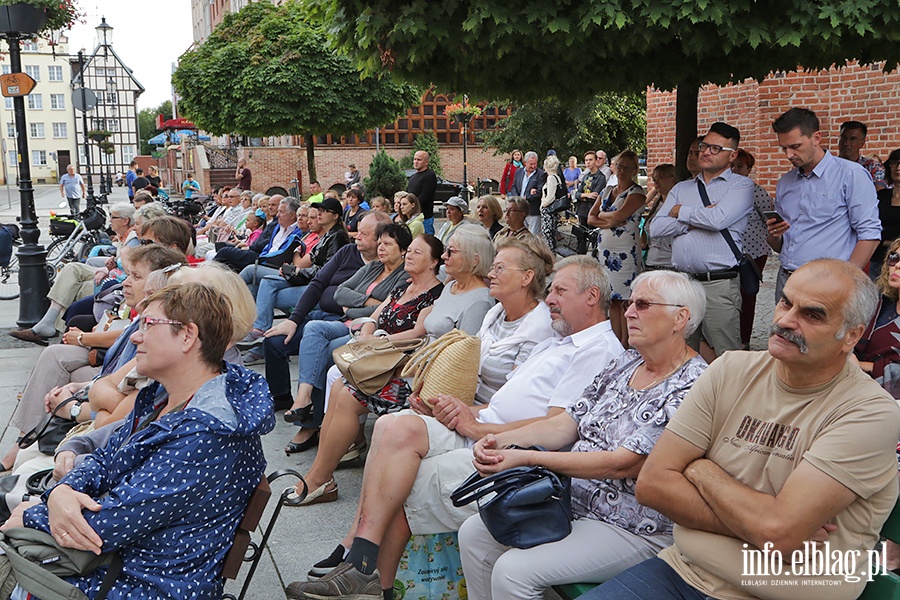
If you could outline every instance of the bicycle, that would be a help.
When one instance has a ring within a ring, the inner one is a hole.
[[[18,276],[19,272],[18,261],[16,254],[16,247],[20,245],[22,241],[16,240],[14,244],[13,252],[7,265],[0,267],[0,300],[12,300],[19,297],[19,289]]]
[[[46,268],[49,281],[52,284],[57,274],[67,262],[83,261],[89,254],[91,249],[95,246],[103,243],[101,234],[106,223],[106,213],[99,205],[107,201],[101,197],[77,217],[79,221],[73,227],[68,221],[51,217],[50,226],[50,234],[56,239],[47,247]]]

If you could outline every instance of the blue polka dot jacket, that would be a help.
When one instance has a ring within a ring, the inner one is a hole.
[[[142,390],[124,426],[111,437],[107,445],[90,455],[60,482],[95,498],[103,507],[97,512],[83,511],[88,522],[103,540],[103,551],[118,551],[123,561],[123,571],[107,598],[112,599],[217,599],[222,597],[221,566],[250,497],[266,467],[260,437],[274,429],[273,401],[265,379],[251,370],[226,363],[226,372],[203,385],[183,410],[169,413],[132,435],[138,424],[166,400],[166,392],[157,382]],[[25,526],[50,532],[46,504],[41,502],[25,512]],[[90,598],[98,593],[106,569],[101,569],[88,576],[68,579]]]

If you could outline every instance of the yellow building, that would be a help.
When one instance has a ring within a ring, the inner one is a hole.
[[[55,184],[70,162],[76,162],[76,132],[71,101],[71,84],[72,74],[67,55],[68,51],[67,39],[63,36],[56,46],[52,47],[45,41],[22,41],[21,46],[22,70],[38,82],[31,94],[26,97],[26,118],[32,182],[36,184]],[[0,183],[16,183],[18,171],[15,122],[12,98],[3,98],[5,110],[0,111],[0,149],[2,153],[0,164]],[[5,40],[0,48],[3,54],[0,60],[0,68],[4,74],[10,72],[9,52]]]

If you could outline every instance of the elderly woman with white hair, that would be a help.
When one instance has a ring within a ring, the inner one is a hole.
[[[562,583],[603,581],[657,553],[672,543],[672,522],[658,512],[640,505],[635,498],[635,485],[640,469],[671,416],[707,364],[685,341],[703,319],[706,301],[702,287],[682,273],[655,270],[636,277],[626,313],[632,347],[606,366],[598,365],[599,374],[565,412],[520,428],[482,438],[474,447],[475,466],[484,476],[518,466],[539,465],[571,478],[571,503],[574,516],[571,533],[561,540],[521,550],[499,544],[487,530],[478,514],[468,519],[459,530],[460,549],[469,599],[541,599],[544,589]],[[571,447],[567,452],[546,452],[518,449],[539,446],[552,450]]]
[[[543,167],[547,175],[546,182],[542,188],[541,207],[541,234],[551,251],[556,251],[556,238],[559,221],[558,213],[551,211],[551,206],[557,198],[558,191],[565,188],[566,182],[560,178],[558,171],[560,163],[558,157],[554,155],[550,155],[545,159]]]

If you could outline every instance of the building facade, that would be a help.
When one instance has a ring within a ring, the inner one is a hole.
[[[842,67],[810,72],[797,71],[772,73],[761,82],[749,80],[739,84],[723,86],[706,85],[701,88],[698,103],[698,127],[703,134],[714,121],[725,121],[739,128],[742,136],[741,145],[756,157],[756,166],[751,176],[772,194],[781,175],[790,169],[790,165],[779,148],[771,126],[773,120],[791,107],[804,107],[815,111],[819,119],[823,146],[837,155],[840,123],[850,120],[860,121],[868,125],[868,137],[861,154],[883,160],[900,145],[896,116],[900,110],[900,69],[884,73],[883,65],[863,66],[851,61]],[[647,136],[648,166],[672,161],[674,156],[675,134],[675,93],[649,89],[647,95]]]
[[[111,42],[106,42],[102,39],[92,54],[85,57],[83,77],[77,58],[70,58],[73,86],[77,94],[83,80],[87,89],[93,91],[96,97],[96,105],[87,112],[87,133],[99,130],[110,132],[105,141],[111,143],[110,153],[103,151],[100,144],[94,140],[87,144],[89,151],[85,151],[85,139],[84,122],[81,112],[72,107],[76,139],[79,141],[77,154],[80,173],[85,174],[89,165],[95,183],[118,172],[124,173],[139,151],[138,111],[137,99],[144,92],[144,88],[114,50]]]
[[[37,82],[34,90],[25,99],[27,129],[31,175],[32,182],[36,184],[55,184],[71,162],[75,161],[76,150],[74,121],[70,106],[71,86],[71,72],[67,64],[68,43],[64,36],[54,48],[43,40],[21,42],[21,61],[23,70]],[[16,130],[12,98],[4,98],[4,110],[0,112],[0,149],[2,153],[2,183],[16,184],[18,173]],[[9,52],[4,40],[2,47],[2,59],[0,65],[3,75],[10,72]]]

